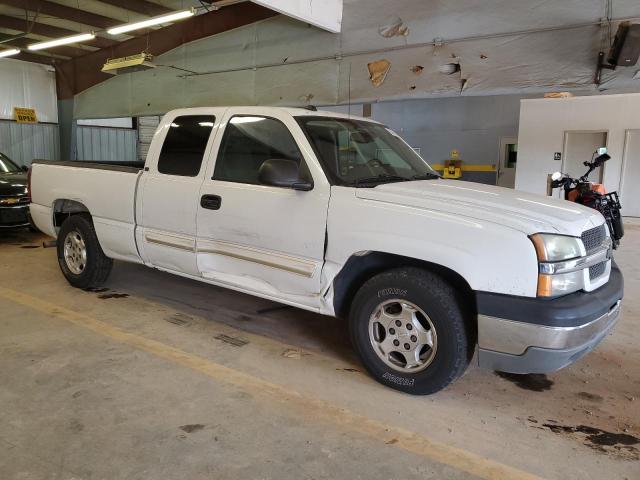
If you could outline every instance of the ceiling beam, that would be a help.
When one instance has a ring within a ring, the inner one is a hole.
[[[155,56],[159,55],[186,43],[208,37],[271,17],[279,14],[271,10],[250,2],[246,2],[223,8],[223,9],[196,16],[161,29],[151,31],[146,37],[138,37],[128,40],[108,49],[104,49],[89,53],[79,58],[60,63],[56,65],[58,94],[58,99],[67,99],[113,76],[101,72],[101,68],[109,58],[119,58],[147,51]]]
[[[4,28],[26,33],[30,33],[51,38],[59,38],[67,36],[72,36],[81,32],[57,27],[41,23],[26,21],[23,17],[22,19],[5,15],[0,15],[0,28]],[[93,40],[82,43],[100,48],[104,48],[112,46],[118,42],[117,41],[101,37],[97,37]]]
[[[59,4],[46,0],[0,0],[0,4],[8,5],[14,7],[56,17],[62,19],[96,27],[102,29],[106,29],[123,23],[119,20],[88,12],[78,9]]]
[[[34,54],[27,52],[22,52],[14,56],[8,57],[9,58],[34,63],[44,64],[49,65],[53,65],[60,60],[49,56]]]
[[[174,10],[155,3],[150,2],[146,0],[98,0],[102,3],[105,3],[114,6],[134,12],[149,16],[157,16],[173,12]]]
[[[7,47],[9,46],[26,50],[30,44],[41,42],[41,40],[25,36],[16,38],[12,35],[0,33],[0,45]],[[91,53],[91,51],[78,48],[73,46],[65,45],[46,50],[40,50],[45,55],[51,51],[51,53],[67,57],[79,57],[88,53]]]

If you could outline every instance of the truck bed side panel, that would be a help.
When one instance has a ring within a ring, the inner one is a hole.
[[[99,241],[106,255],[112,258],[136,262],[141,262],[135,243],[135,211],[136,189],[140,169],[124,166],[103,166],[94,165],[88,168],[82,164],[78,165],[72,162],[59,162],[47,163],[35,162],[33,168],[31,180],[32,196],[32,214],[34,221],[39,228],[50,235],[56,236],[57,232],[53,224],[54,208],[58,200],[72,200],[85,206],[91,215]]]

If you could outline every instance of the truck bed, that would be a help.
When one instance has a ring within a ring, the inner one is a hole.
[[[111,258],[135,261],[139,259],[135,242],[136,192],[139,178],[144,166],[144,162],[91,162],[34,160],[32,163],[31,180],[32,201],[30,211],[35,224],[48,235],[57,236],[56,213],[72,204],[77,211],[91,211],[92,220],[99,238],[103,240],[103,250]]]

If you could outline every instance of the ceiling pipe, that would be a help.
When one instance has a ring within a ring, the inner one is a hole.
[[[13,41],[27,36],[28,34],[28,32],[26,33],[19,34],[5,39],[0,40],[0,44],[9,43]]]

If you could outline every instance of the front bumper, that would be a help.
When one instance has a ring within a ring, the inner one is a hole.
[[[0,207],[0,228],[13,228],[26,227],[30,225],[29,214],[29,204],[23,205],[9,206],[4,206]]]
[[[482,293],[477,294],[478,316],[479,365],[485,368],[513,373],[549,373],[568,366],[596,347],[612,329],[620,317],[624,285],[622,273],[614,263],[608,283],[593,292],[580,292],[556,299],[546,300]]]

